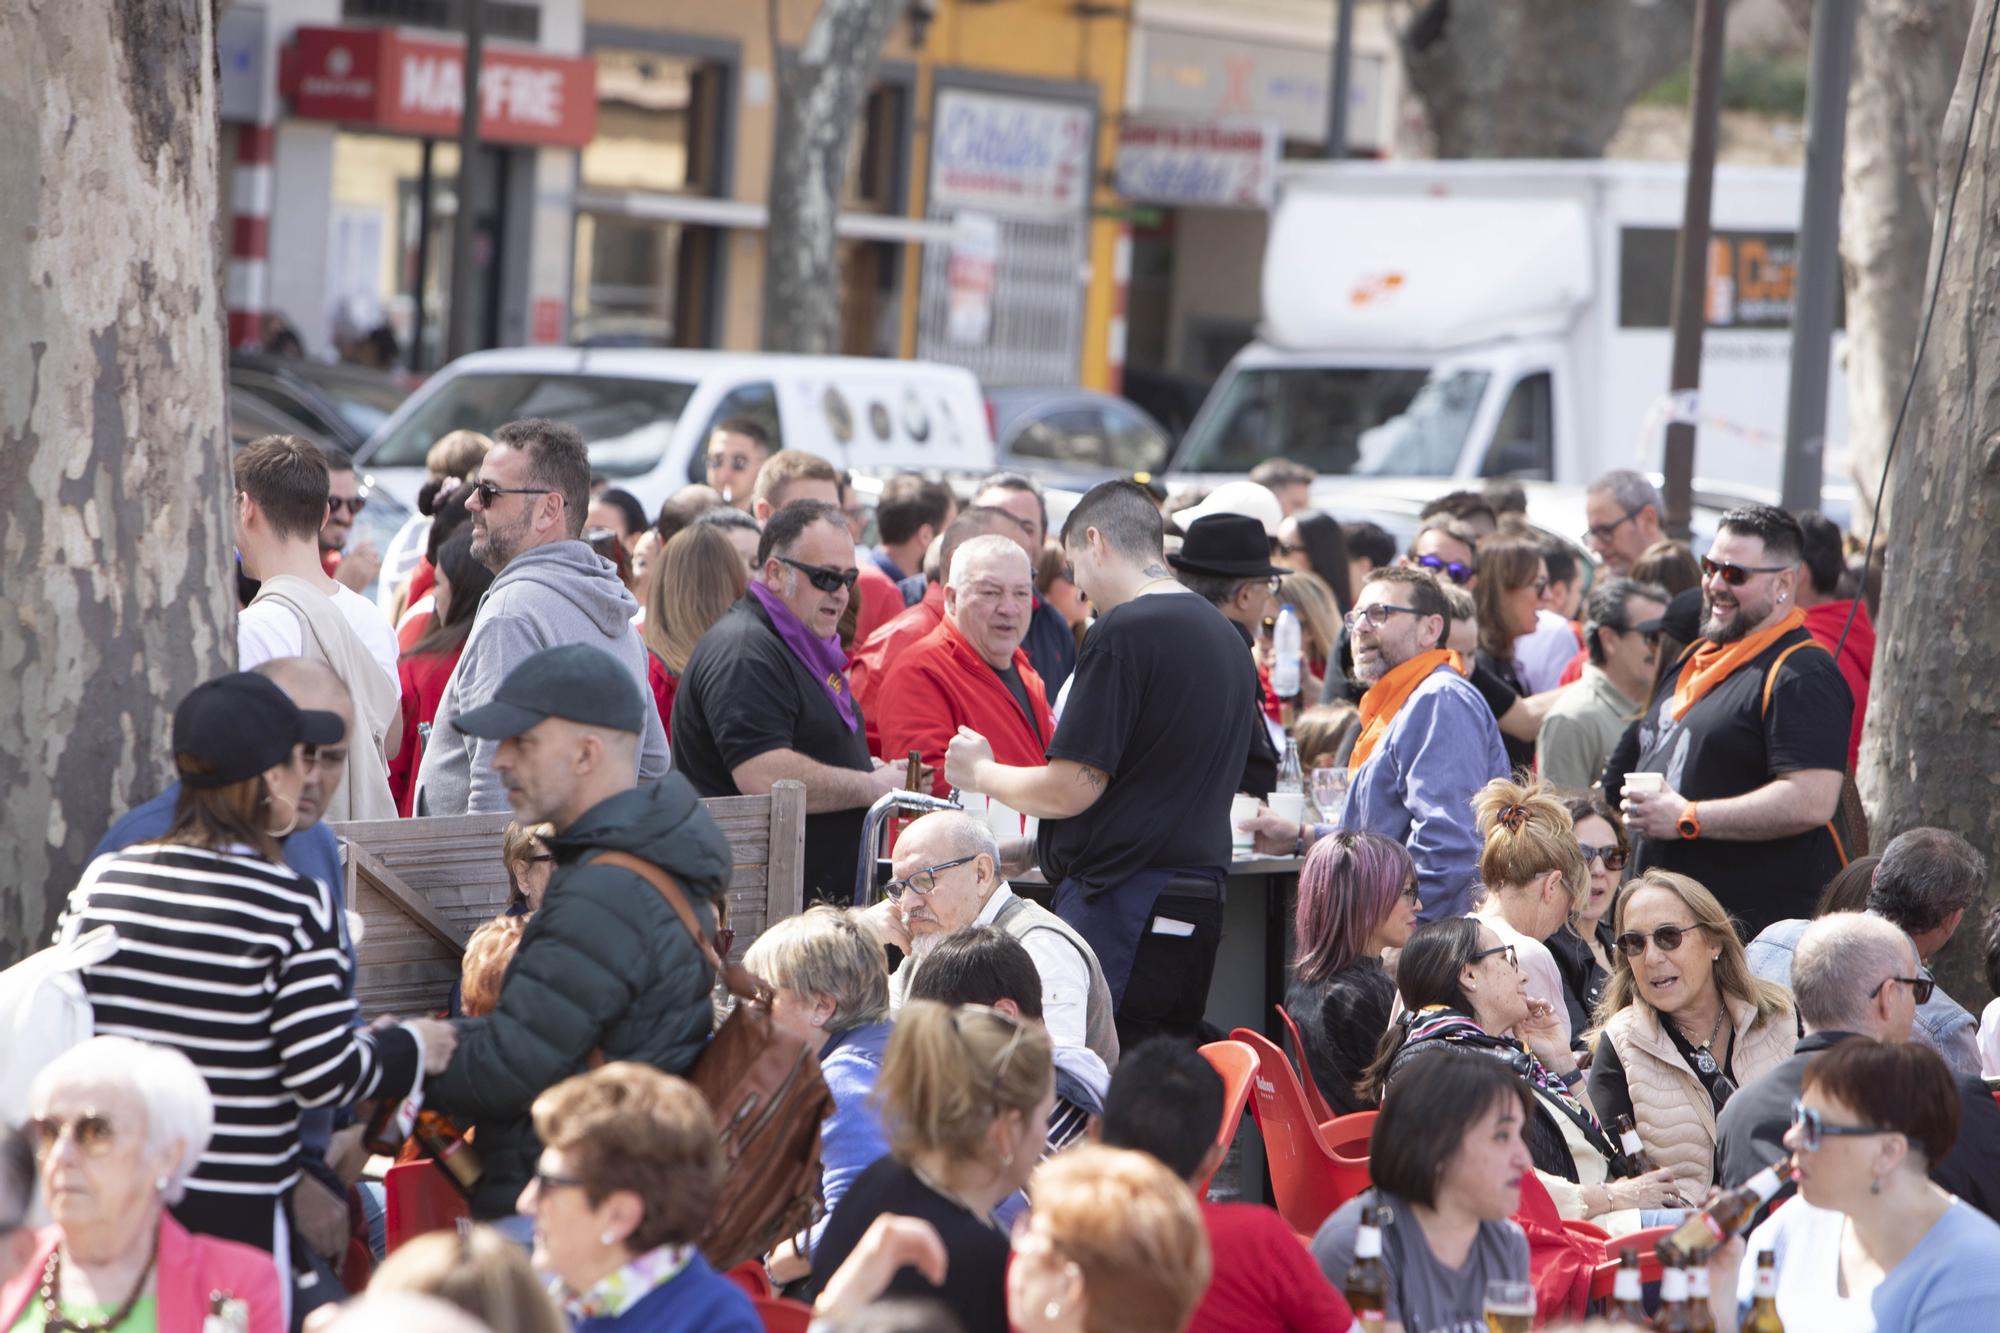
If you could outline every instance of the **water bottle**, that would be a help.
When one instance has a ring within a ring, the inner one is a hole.
[[[1301,807],[1305,788],[1303,771],[1296,740],[1288,737],[1285,750],[1277,772],[1274,793],[1299,796]]]
[[[1270,675],[1274,694],[1281,699],[1293,699],[1300,694],[1302,686],[1302,629],[1296,612],[1292,604],[1284,604],[1276,621],[1273,633],[1273,660]]]

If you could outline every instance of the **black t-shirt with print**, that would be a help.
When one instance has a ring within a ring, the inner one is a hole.
[[[1640,723],[1639,758],[1631,771],[1663,773],[1669,787],[1695,803],[1747,794],[1790,771],[1845,769],[1853,698],[1830,654],[1809,643],[1785,658],[1773,687],[1768,710],[1762,705],[1766,678],[1780,654],[1811,636],[1800,628],[1784,636],[1705,695],[1676,722],[1672,715],[1673,693],[1684,663],[1669,671]],[[1685,874],[1706,886],[1739,922],[1748,939],[1776,920],[1809,916],[1821,890],[1843,863],[1831,830],[1821,826],[1803,833],[1763,842],[1635,837],[1635,869],[1662,869]]]

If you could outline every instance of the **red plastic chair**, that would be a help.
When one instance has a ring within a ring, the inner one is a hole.
[[[405,1241],[417,1235],[454,1228],[460,1218],[470,1216],[469,1204],[432,1160],[427,1159],[391,1166],[384,1176],[386,1251],[393,1252]]]
[[[1590,1290],[1590,1299],[1593,1305],[1612,1296],[1622,1251],[1628,1248],[1636,1249],[1639,1255],[1641,1280],[1646,1283],[1655,1283],[1661,1280],[1662,1265],[1655,1249],[1657,1242],[1675,1230],[1675,1226],[1661,1226],[1610,1238],[1605,1247],[1606,1259],[1594,1270]]]
[[[1305,1052],[1300,1032],[1295,1021],[1282,1004],[1275,1007],[1283,1026],[1286,1049],[1296,1067],[1306,1103],[1316,1122],[1321,1123],[1334,1119],[1338,1114],[1327,1101],[1318,1088]]]
[[[1299,1080],[1284,1052],[1260,1034],[1240,1027],[1231,1033],[1231,1040],[1243,1042],[1258,1054],[1259,1072],[1252,1084],[1251,1108],[1263,1139],[1277,1208],[1294,1231],[1312,1234],[1335,1209],[1370,1186],[1365,1145],[1376,1114],[1366,1111],[1320,1124],[1310,1115]],[[1359,1156],[1337,1153],[1336,1147],[1349,1147],[1358,1142],[1364,1146]]]
[[[750,1259],[721,1274],[725,1279],[738,1287],[754,1300],[772,1298],[776,1295],[764,1263],[758,1259]]]
[[[1225,1150],[1233,1141],[1249,1098],[1258,1063],[1257,1052],[1245,1044],[1230,1039],[1202,1045],[1198,1051],[1216,1070],[1224,1082],[1225,1098],[1218,1140]],[[1212,1174],[1199,1182],[1198,1195],[1205,1198]]]
[[[807,1333],[812,1321],[812,1307],[801,1302],[776,1296],[753,1299],[752,1303],[767,1333]]]

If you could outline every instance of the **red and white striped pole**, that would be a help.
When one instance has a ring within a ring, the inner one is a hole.
[[[269,288],[268,241],[274,182],[274,125],[242,125],[237,128],[237,160],[231,187],[232,226],[226,291],[229,314],[229,341],[232,348],[256,348],[261,342]]]

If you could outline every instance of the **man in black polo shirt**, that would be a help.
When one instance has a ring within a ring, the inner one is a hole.
[[[1199,1032],[1220,933],[1223,879],[1231,857],[1230,801],[1240,788],[1252,739],[1258,683],[1254,663],[1240,636],[1215,608],[1180,585],[1164,562],[1160,513],[1145,490],[1124,480],[1093,487],[1070,514],[1062,537],[1077,582],[1101,612],[1079,655],[1069,702],[1048,746],[1046,766],[1014,767],[997,763],[985,738],[963,727],[947,749],[947,779],[961,790],[980,792],[1039,819],[1038,861],[1055,889],[1054,909],[1091,943],[1113,992],[1121,1048],[1162,1032],[1192,1037]]]
[[[687,665],[672,713],[672,761],[703,797],[765,794],[780,779],[800,779],[807,788],[804,895],[844,901],[851,896],[865,811],[877,798],[899,786],[900,771],[870,759],[860,713],[847,684],[837,628],[857,578],[854,544],[839,507],[812,499],[792,502],[772,515],[758,544],[758,573],[743,598],[699,641]]]
[[[1638,870],[1663,869],[1689,875],[1710,889],[1750,936],[1777,919],[1808,916],[1819,892],[1845,860],[1830,824],[1840,803],[1852,698],[1830,655],[1811,638],[1796,603],[1803,539],[1797,522],[1781,509],[1752,504],[1725,513],[1704,566],[1702,635],[1663,679],[1639,726],[1639,761],[1626,776],[1623,803]]]

